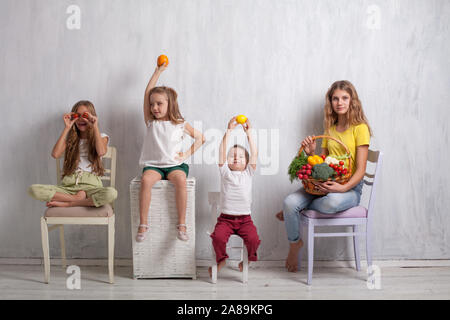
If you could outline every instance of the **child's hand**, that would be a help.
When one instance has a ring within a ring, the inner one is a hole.
[[[243,128],[246,133],[248,133],[248,132],[252,127],[252,126],[248,118],[247,118],[246,122],[243,124],[242,125]]]
[[[236,121],[236,116],[234,117],[230,120],[228,124],[228,128],[229,130],[233,130],[238,124]]]
[[[316,148],[316,143],[312,136],[308,136],[303,140],[301,144],[304,148],[305,153],[308,155],[310,155],[314,153]]]
[[[161,66],[157,66],[155,70],[155,74],[156,72],[161,73],[167,69],[168,67],[167,63],[162,64]]]
[[[174,159],[177,161],[183,161],[187,159],[187,156],[185,152],[178,152]]]
[[[96,125],[97,123],[97,118],[98,117],[94,116],[88,112],[86,112],[81,116],[88,121],[88,125],[91,126]]]
[[[70,112],[72,113],[64,114],[63,119],[66,128],[71,128],[75,122],[76,122],[77,118],[74,118],[72,121],[72,116],[74,113]]]

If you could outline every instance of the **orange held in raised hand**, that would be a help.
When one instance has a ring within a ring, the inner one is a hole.
[[[244,115],[238,115],[236,118],[236,122],[240,124],[244,124],[247,120],[247,117]]]
[[[165,55],[160,55],[157,60],[157,64],[159,68],[160,66],[164,65],[167,66],[169,64],[169,60],[167,56]]]

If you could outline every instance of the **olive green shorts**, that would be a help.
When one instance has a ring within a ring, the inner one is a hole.
[[[182,170],[186,175],[186,179],[188,176],[189,170],[189,166],[186,164],[184,163],[180,164],[181,165],[171,167],[163,168],[153,167],[151,166],[147,166],[143,168],[143,173],[148,170],[152,170],[156,171],[161,175],[161,179],[164,180],[168,180],[167,177],[168,174],[173,171],[178,170]]]

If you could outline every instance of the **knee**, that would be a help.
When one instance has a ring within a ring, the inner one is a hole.
[[[330,193],[321,201],[319,211],[326,214],[333,214],[339,211],[341,206],[341,202],[342,202],[338,195],[339,194]]]
[[[293,195],[289,195],[284,199],[283,204],[283,209],[284,213],[288,214],[289,213],[293,211],[292,209],[295,208],[296,204],[295,200],[294,202],[294,197],[291,196]]]
[[[214,245],[221,246],[226,246],[227,242],[227,238],[226,240],[225,237],[219,234],[219,235],[214,232],[214,233],[211,234],[211,238]]]
[[[107,187],[105,191],[104,198],[106,203],[111,203],[116,199],[118,194],[116,189],[111,187]]]
[[[38,185],[36,184],[31,185],[28,189],[28,193],[31,197],[36,199],[38,196]]]
[[[141,180],[141,184],[147,186],[152,186],[155,180],[152,176],[144,174],[143,176],[142,174]]]
[[[186,186],[186,177],[183,175],[178,175],[178,176],[174,178],[171,180],[175,187],[180,188],[185,188]]]
[[[248,246],[255,247],[259,246],[260,242],[259,236],[255,233],[256,234],[249,235],[246,239],[246,241],[245,241]]]
[[[283,204],[283,211],[285,215],[289,215],[298,213],[304,206],[303,200],[301,199],[294,193],[289,195],[284,199]]]

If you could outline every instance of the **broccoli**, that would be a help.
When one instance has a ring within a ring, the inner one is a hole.
[[[330,167],[327,163],[322,163],[314,166],[313,165],[312,172],[312,178],[319,180],[325,181],[332,177],[335,173],[334,169]]]

